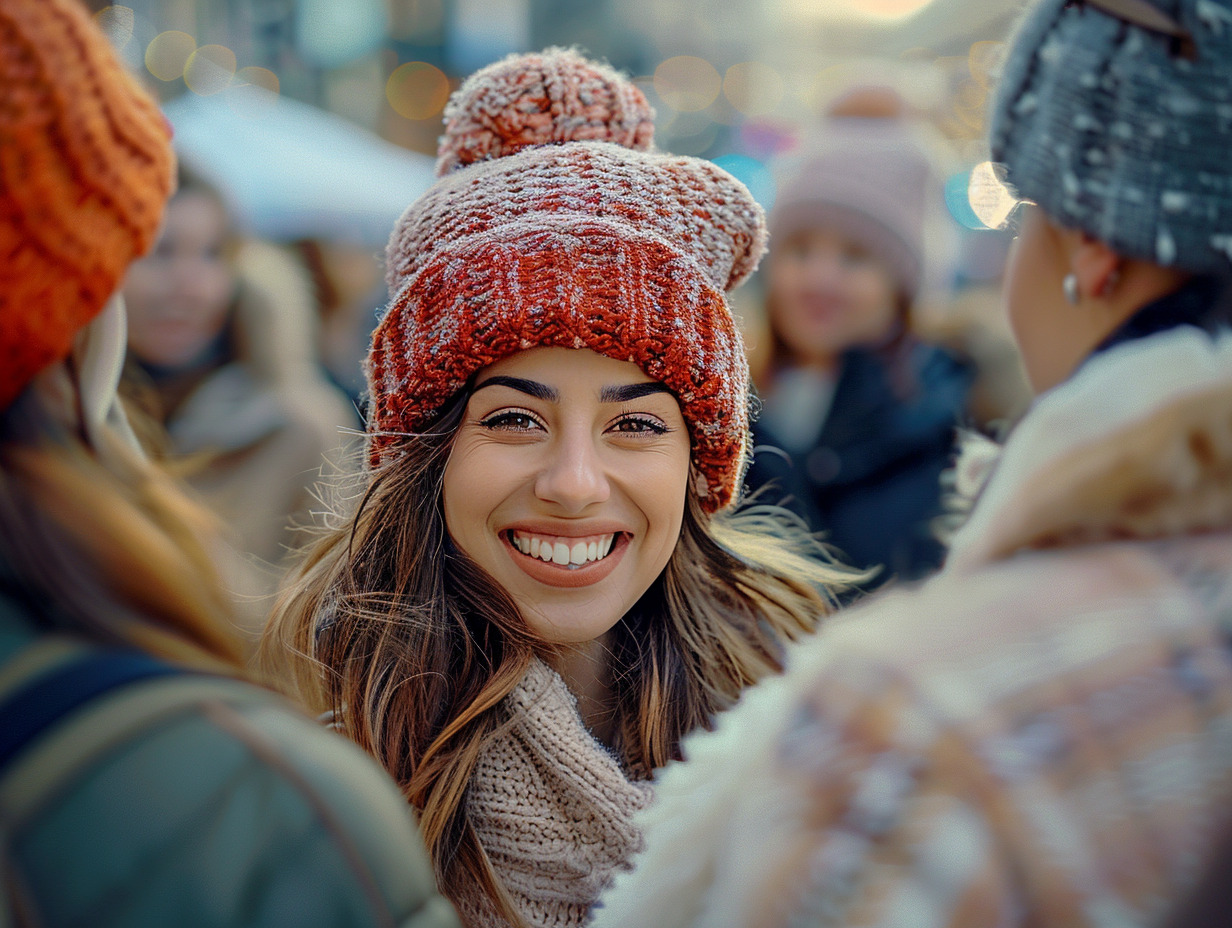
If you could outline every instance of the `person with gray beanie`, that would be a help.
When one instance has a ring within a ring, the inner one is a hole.
[[[684,742],[685,762],[665,769],[645,817],[646,849],[600,904],[593,928],[650,923],[660,926],[990,926],[1026,928],[1192,924],[1193,902],[1226,863],[1226,836],[1232,826],[1232,316],[1232,0],[1034,0],[1010,44],[990,118],[991,152],[1023,204],[1003,301],[1037,398],[990,463],[959,459],[959,477],[973,497],[941,573],[920,587],[874,598],[787,654],[787,672],[753,689],[709,731]]]

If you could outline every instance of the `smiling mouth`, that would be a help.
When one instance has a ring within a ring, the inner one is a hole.
[[[605,534],[573,538],[560,536],[542,535],[512,530],[505,535],[514,549],[524,556],[571,570],[577,570],[590,564],[601,561],[610,555],[614,547],[615,534]]]

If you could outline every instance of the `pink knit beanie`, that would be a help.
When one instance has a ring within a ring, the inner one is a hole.
[[[929,153],[904,119],[891,115],[846,115],[830,117],[821,127],[816,138],[800,156],[786,163],[780,172],[779,186],[769,219],[772,246],[781,246],[790,235],[812,228],[825,227],[839,228],[851,239],[860,243],[887,266],[902,293],[913,299],[920,286],[923,268],[926,198],[937,186]]]
[[[674,391],[689,427],[702,505],[712,512],[736,497],[745,462],[748,427],[748,371],[742,343],[724,295],[752,273],[764,250],[763,212],[740,182],[709,162],[652,151],[653,113],[640,91],[617,73],[566,50],[552,48],[540,54],[513,56],[473,74],[451,98],[438,156],[439,181],[403,214],[386,249],[390,307],[374,334],[368,365],[370,460],[376,467],[396,456],[399,438],[424,428],[476,371],[504,357],[541,345],[583,348],[635,364]]]

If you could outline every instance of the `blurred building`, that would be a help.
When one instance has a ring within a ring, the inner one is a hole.
[[[99,0],[88,0],[106,20],[124,55],[166,101],[186,94],[213,95],[255,85],[338,114],[407,149],[433,154],[448,94],[466,74],[506,53],[571,44],[633,75],[657,110],[657,143],[666,150],[719,160],[769,206],[774,196],[768,163],[791,148],[842,90],[860,81],[890,83],[908,98],[914,111],[939,131],[966,172],[983,160],[984,116],[1002,45],[1020,5],[1018,0],[662,0],[134,0],[104,8]],[[985,226],[967,202],[967,174],[959,172],[946,188],[956,221],[974,234]]]

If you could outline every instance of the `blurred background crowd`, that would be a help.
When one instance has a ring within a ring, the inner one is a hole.
[[[199,923],[435,923],[523,924],[567,911],[600,925],[761,923],[1164,924],[1226,923],[1232,635],[1230,277],[1232,0],[1178,0],[1177,18],[1143,0],[1039,0],[1006,52],[1023,0],[131,0],[0,0],[1,228],[0,459],[0,862],[7,864],[0,906],[22,924],[161,924],[172,909]],[[865,610],[796,645],[778,641],[876,590]],[[245,669],[296,697],[318,722],[244,682]],[[607,66],[577,60],[570,46],[629,74],[656,111]],[[783,663],[785,673],[734,705],[742,687]],[[640,847],[631,881],[598,895]],[[320,721],[380,760],[395,785]],[[667,418],[622,407],[655,396]],[[488,386],[515,392],[484,413]],[[425,844],[402,824],[409,800]]]
[[[656,110],[656,139],[663,150],[712,159],[743,181],[770,216],[772,252],[752,284],[734,295],[763,413],[749,487],[792,507],[851,563],[881,570],[875,582],[922,577],[939,564],[937,480],[951,458],[955,424],[998,434],[1026,409],[1028,390],[999,308],[998,287],[1011,234],[1004,223],[1013,201],[989,165],[984,145],[986,100],[1016,7],[1011,0],[658,1],[647,0],[150,0],[110,6],[91,0],[92,11],[125,61],[160,101],[172,126],[182,173],[158,249],[135,266],[124,288],[133,326],[124,389],[152,450],[177,467],[223,517],[239,554],[231,581],[254,632],[260,627],[290,551],[311,522],[321,455],[336,461],[364,416],[362,357],[384,301],[382,246],[399,213],[429,186],[445,101],[467,73],[504,55],[554,45],[575,46],[633,76]]]

